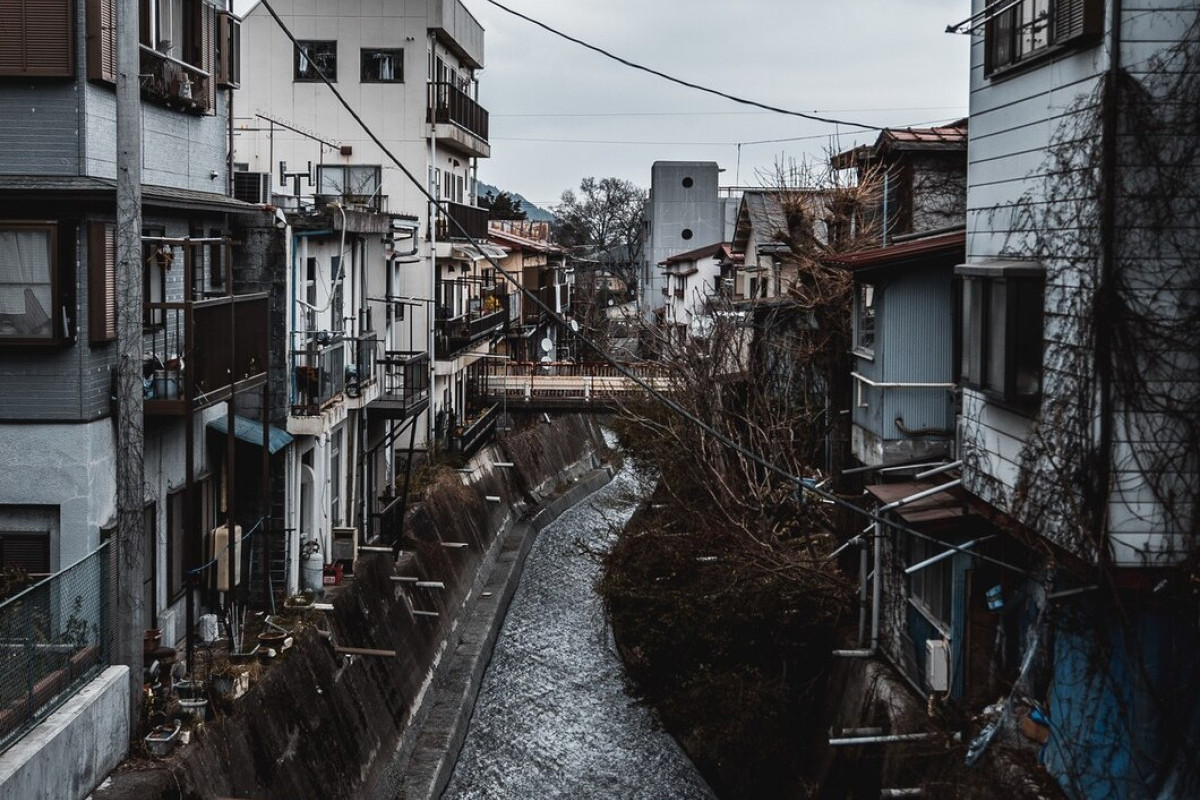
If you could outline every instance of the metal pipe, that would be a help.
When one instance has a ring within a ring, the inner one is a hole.
[[[917,474],[913,476],[915,480],[920,480],[940,474],[959,467],[962,465],[962,460],[956,460],[935,468]]]
[[[861,647],[865,641],[867,614],[867,599],[868,587],[867,583],[868,565],[868,555],[866,546],[861,546],[859,568],[860,576],[859,599],[859,616],[858,643]],[[862,545],[861,537],[856,537]]]
[[[866,377],[857,372],[852,372],[851,377],[869,386],[876,388],[898,388],[953,389],[957,388],[957,384],[953,383],[937,382],[880,382]]]
[[[841,649],[832,651],[832,655],[835,657],[862,658],[868,658],[876,655],[876,651],[872,649]]]
[[[882,554],[883,526],[881,522],[876,522],[874,526],[874,547],[873,590],[871,620],[871,649],[877,651],[879,647],[879,635],[882,588]]]
[[[919,787],[914,788],[889,788],[881,789],[880,798],[908,798],[921,797],[924,791]]]
[[[938,733],[911,733],[909,734],[895,734],[874,736],[831,738],[828,743],[830,747],[843,746],[849,746],[871,744],[882,744],[933,740],[943,735]]]
[[[939,562],[953,555],[969,550],[977,544],[995,537],[993,534],[975,539],[926,559],[905,569],[905,574],[910,575],[923,569]]]
[[[882,506],[878,509],[878,513],[886,512],[950,489],[956,488],[962,484],[962,479],[956,479],[945,484],[939,485],[913,494],[902,498]]]

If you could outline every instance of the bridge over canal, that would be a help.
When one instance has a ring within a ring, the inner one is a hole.
[[[564,362],[505,362],[489,364],[485,372],[478,377],[480,394],[490,402],[505,403],[512,407],[539,409],[607,410],[645,393],[645,388],[609,364],[583,364]],[[626,369],[654,390],[665,393],[672,392],[672,380],[668,370],[657,364],[638,363],[625,365]]]

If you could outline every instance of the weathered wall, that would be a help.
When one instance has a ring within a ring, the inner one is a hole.
[[[129,699],[128,668],[114,666],[108,668],[0,757],[0,800],[28,800],[32,798],[58,798],[62,800],[81,800],[125,757],[128,750],[129,733],[127,724]]]
[[[460,621],[470,606],[478,572],[491,556],[497,534],[574,475],[592,467],[604,444],[596,421],[579,417],[561,417],[514,432],[503,443],[484,449],[471,463],[471,471],[444,476],[430,487],[426,499],[412,510],[404,548],[413,554],[402,561],[400,572],[446,584],[444,590],[414,588],[391,581],[390,557],[383,555],[359,560],[354,584],[336,598],[328,622],[335,644],[397,651],[397,658],[338,656],[324,638],[303,635],[283,662],[272,667],[240,703],[234,714],[208,726],[202,741],[188,751],[176,771],[181,794],[189,799],[222,795],[249,797],[354,798],[375,772],[397,757],[403,731],[420,709],[442,655],[457,639]],[[439,617],[412,614],[413,610],[438,611]],[[465,542],[468,547],[444,547],[447,542]],[[501,497],[500,503],[485,500],[488,495]],[[510,461],[514,467],[495,466]]]

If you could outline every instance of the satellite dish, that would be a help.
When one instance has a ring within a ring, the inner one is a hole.
[[[569,325],[570,329],[574,332],[578,332],[580,328],[578,321],[573,319],[569,321]]]
[[[540,358],[540,363],[548,365],[548,364],[552,363],[552,359],[549,355],[545,355]]]
[[[615,305],[615,300],[610,298],[608,301],[608,306],[612,306]]]
[[[548,337],[546,337],[541,340],[540,345],[541,350],[545,353],[549,353],[553,350],[554,344],[552,340]]]

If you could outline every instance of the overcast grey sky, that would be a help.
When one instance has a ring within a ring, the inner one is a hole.
[[[617,55],[689,81],[774,106],[884,126],[925,125],[966,115],[969,37],[944,33],[946,26],[969,16],[969,0],[540,0],[501,0],[505,5]],[[761,111],[675,85],[629,68],[559,38],[482,0],[462,0],[485,28],[485,68],[480,75],[481,103],[490,111],[492,158],[480,161],[480,179],[547,207],[557,203],[564,189],[577,187],[581,178],[616,176],[648,188],[652,163],[657,160],[708,160],[725,168],[722,185],[760,185],[775,163],[792,159],[822,159],[827,150],[874,140],[875,134]],[[235,9],[244,14],[253,0],[235,0]],[[806,136],[801,142],[747,143]]]
[[[967,0],[738,0],[501,0],[504,5],[623,57],[689,81],[776,106],[890,127],[950,120],[966,115],[969,37],[943,32],[971,13]],[[481,0],[462,0],[485,28],[485,68],[480,75],[480,99],[491,115],[492,158],[480,161],[480,179],[549,206],[584,176],[618,176],[647,187],[654,160],[712,160],[725,169],[721,184],[760,185],[760,175],[782,158],[822,157],[827,149],[873,140],[876,135],[761,111],[675,85],[631,69],[554,36]],[[802,141],[741,145],[735,143],[794,137],[817,137]]]

